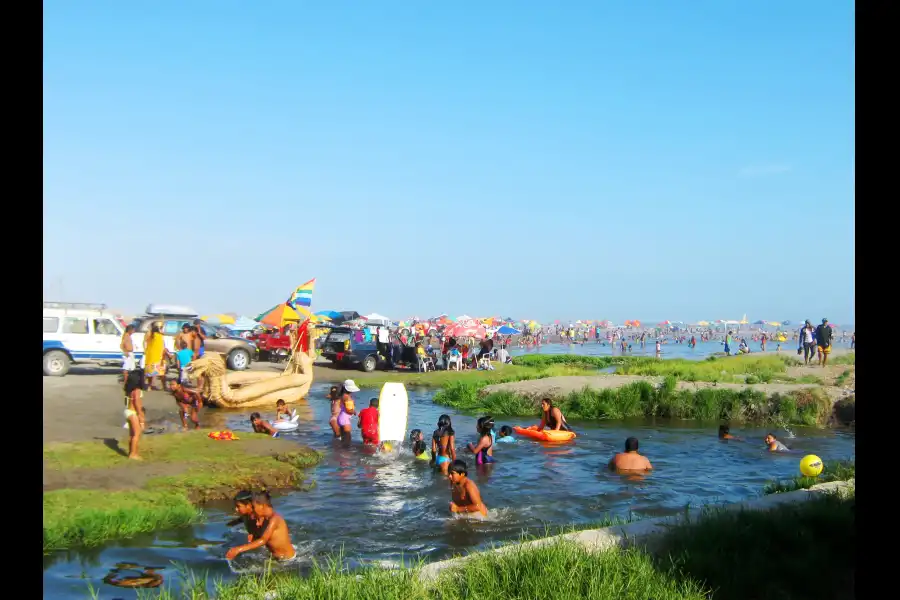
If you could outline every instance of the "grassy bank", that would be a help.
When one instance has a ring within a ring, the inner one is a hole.
[[[586,388],[555,401],[569,420],[589,420],[620,419],[634,417],[656,417],[713,421],[790,424],[821,426],[826,425],[832,413],[832,403],[824,393],[814,389],[807,389],[782,395],[778,393],[768,398],[764,393],[751,389],[738,390],[721,388],[708,388],[697,390],[677,390],[675,376],[669,375],[659,387],[646,382],[637,382],[617,388],[598,390]],[[533,416],[538,414],[538,400],[507,392],[500,392],[484,395],[480,393],[483,386],[461,382],[446,385],[435,395],[434,402],[465,412],[480,412],[497,416]]]
[[[44,447],[43,544],[45,551],[80,546],[96,545],[111,539],[126,537],[160,528],[182,526],[198,521],[203,516],[196,503],[230,496],[239,488],[248,487],[275,489],[295,486],[303,480],[303,470],[316,464],[320,458],[316,452],[280,440],[247,438],[230,442],[219,442],[208,439],[206,430],[188,433],[147,436],[141,442],[142,462],[129,461],[114,444],[101,441],[56,444]]]
[[[790,598],[796,600],[822,600],[854,598],[853,581],[855,562],[855,514],[853,497],[824,496],[801,504],[779,507],[767,512],[712,512],[697,522],[677,527],[661,539],[654,555],[640,549],[615,549],[593,554],[571,543],[563,542],[501,554],[482,554],[426,585],[417,576],[417,568],[393,570],[370,568],[350,573],[340,568],[340,560],[315,566],[308,578],[284,573],[241,577],[234,582],[209,584],[201,577],[188,577],[195,582],[176,594],[170,587],[159,592],[161,600],[217,598],[223,600],[272,597],[291,598],[451,600],[504,598],[511,600],[588,598],[594,600],[710,600],[756,600],[760,598]]]
[[[598,369],[591,367],[583,367],[576,364],[553,364],[529,366],[523,365],[503,365],[495,363],[495,370],[431,371],[424,373],[408,373],[401,374],[390,372],[378,373],[354,380],[362,388],[377,388],[388,382],[401,381],[406,387],[440,387],[450,384],[462,383],[482,386],[486,385],[544,378],[558,376],[596,374]]]
[[[822,473],[817,477],[812,477],[798,476],[788,480],[779,481],[771,483],[765,486],[764,490],[764,494],[770,494],[794,491],[801,489],[807,489],[817,484],[838,481],[848,481],[855,478],[855,461],[836,461],[831,463],[826,462]]]

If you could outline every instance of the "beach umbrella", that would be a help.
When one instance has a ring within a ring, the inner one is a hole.
[[[786,320],[782,322],[782,325],[790,325],[792,324],[791,321],[787,320]]]
[[[298,322],[303,319],[296,311],[285,303],[281,303],[258,315],[255,319],[257,322],[276,327],[282,327],[286,324],[292,322]]]
[[[769,322],[769,325],[773,326],[778,327],[782,325],[782,323],[772,321],[774,322]]]
[[[503,325],[498,330],[497,328],[496,333],[503,335],[517,335],[521,334],[521,331],[507,325]]]
[[[658,322],[658,326],[663,327],[665,327],[671,325],[671,321],[667,320],[659,323]]]
[[[758,325],[765,325],[767,322],[763,320],[759,320],[754,322],[753,323],[753,324]]]
[[[471,319],[464,320],[460,320],[456,323],[448,326],[444,333],[444,337],[471,337],[481,339],[487,336],[487,330],[483,323],[475,319]]]
[[[226,314],[214,314],[212,315],[201,316],[202,320],[212,325],[229,325],[234,323],[236,319]]]
[[[331,310],[327,310],[323,311],[319,311],[314,314],[320,316],[326,317],[331,320],[336,318],[340,318],[342,315],[340,312]]]
[[[245,316],[241,316],[236,319],[234,323],[226,326],[233,331],[250,331],[259,326],[258,322]]]
[[[698,321],[697,324],[699,326],[708,326],[710,322],[706,321]]]

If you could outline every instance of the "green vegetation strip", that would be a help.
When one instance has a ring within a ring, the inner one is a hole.
[[[658,417],[712,421],[790,424],[813,426],[825,426],[832,413],[832,401],[819,389],[806,389],[768,397],[762,392],[748,388],[741,390],[718,388],[708,388],[696,390],[676,390],[676,378],[670,374],[659,387],[646,382],[637,382],[619,387],[600,390],[585,388],[555,401],[569,420],[586,420],[621,419],[633,417]],[[538,416],[538,400],[509,392],[482,394],[483,385],[461,382],[446,385],[435,395],[434,402],[464,412],[480,412],[497,416]]]
[[[855,478],[855,460],[826,462],[823,471],[818,477],[812,477],[798,476],[788,480],[779,481],[771,483],[765,486],[764,490],[764,494],[771,494],[788,492],[803,489],[808,489],[814,485],[824,483],[839,481],[848,481]]]
[[[47,490],[43,496],[43,544],[44,552],[76,546],[93,546],[112,539],[127,537],[161,528],[183,526],[199,521],[203,514],[194,504],[208,500],[229,497],[241,486],[274,489],[295,486],[303,480],[303,470],[318,463],[319,455],[312,450],[283,443],[284,451],[275,451],[272,439],[246,439],[219,442],[209,439],[206,430],[188,433],[147,436],[141,440],[142,462],[132,462],[100,441],[47,445],[43,450],[45,478],[52,481],[55,472],[75,474],[80,488]],[[134,489],[108,489],[108,482],[117,478],[134,483]],[[152,471],[153,476],[139,477],[142,470]]]
[[[591,553],[569,541],[498,554],[480,554],[459,568],[441,574],[436,581],[425,583],[418,576],[417,568],[390,570],[371,567],[348,573],[340,558],[315,565],[308,577],[285,573],[243,576],[228,584],[187,573],[181,591],[173,591],[171,582],[158,593],[161,600],[217,598],[223,600],[246,598],[327,598],[337,600],[464,600],[513,600],[586,598],[593,600],[754,600],[761,598],[790,598],[794,600],[825,600],[853,598],[855,554],[855,497],[826,496],[764,512],[749,511],[735,512],[713,511],[695,523],[676,527],[662,539],[653,554],[634,548]]]

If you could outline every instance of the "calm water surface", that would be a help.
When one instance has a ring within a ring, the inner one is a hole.
[[[800,457],[814,452],[826,461],[850,458],[856,450],[853,433],[796,428],[794,440],[784,431],[776,432],[794,452],[775,456],[763,450],[764,429],[734,430],[749,442],[719,442],[713,424],[703,425],[693,422],[647,421],[571,423],[580,434],[574,443],[553,446],[522,440],[514,444],[498,444],[491,470],[476,471],[463,445],[475,439],[475,417],[455,414],[431,403],[433,391],[411,390],[409,428],[421,428],[428,437],[441,413],[451,413],[460,455],[470,463],[470,475],[478,484],[491,513],[485,521],[457,518],[448,515],[449,489],[447,481],[405,451],[389,456],[365,454],[354,423],[354,444],[347,449],[332,441],[328,424],[327,384],[314,386],[309,403],[297,406],[305,421],[298,431],[285,436],[284,444],[304,443],[325,453],[322,462],[308,474],[317,484],[311,491],[290,493],[274,498],[275,507],[285,516],[301,558],[293,568],[303,570],[313,558],[342,553],[349,567],[364,563],[395,564],[423,559],[438,560],[460,552],[518,538],[525,531],[536,533],[573,524],[589,524],[609,516],[659,516],[675,513],[689,504],[735,501],[758,495],[765,482],[796,475]],[[100,591],[101,598],[134,598],[135,591],[108,586],[101,581],[117,564],[128,563],[160,568],[168,584],[178,585],[178,564],[226,578],[261,567],[264,553],[245,555],[230,567],[223,558],[226,548],[246,541],[244,530],[225,526],[230,517],[230,502],[206,507],[208,522],[200,526],[150,534],[87,552],[61,552],[43,558],[45,598],[85,598],[88,582]],[[628,478],[608,472],[603,466],[629,435],[635,435],[657,470],[643,479]],[[209,425],[248,431],[247,413],[207,410],[201,417]],[[536,418],[498,418],[497,425],[528,425],[537,422]],[[357,404],[363,407],[374,392],[357,393]]]
[[[509,348],[509,352],[513,356],[529,354],[571,354],[591,356],[618,356],[623,355],[618,347],[613,347],[608,344],[598,344],[594,341],[589,341],[583,344],[564,344],[560,343],[544,344],[539,348],[529,349],[519,348],[514,345]],[[661,358],[677,358],[701,360],[715,353],[724,353],[724,345],[721,341],[699,342],[695,348],[690,348],[687,343],[675,343],[671,341],[661,346]],[[648,336],[645,348],[641,348],[639,342],[631,341],[632,351],[625,354],[629,356],[655,356],[655,341]],[[782,352],[790,356],[796,356],[796,341],[782,342]],[[750,350],[754,353],[760,351],[760,346],[758,342],[749,341]],[[849,349],[849,340],[845,343],[836,340],[833,347]],[[770,341],[767,344],[767,350],[771,351],[775,350],[777,344]],[[739,337],[731,351],[736,352],[739,341]]]

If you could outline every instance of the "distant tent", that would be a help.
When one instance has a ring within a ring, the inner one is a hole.
[[[249,331],[260,325],[258,322],[248,317],[244,316],[241,316],[236,319],[234,323],[226,326],[233,331]]]

